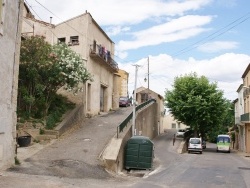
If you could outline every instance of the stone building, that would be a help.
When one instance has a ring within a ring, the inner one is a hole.
[[[242,85],[240,90],[242,90],[242,91],[237,93],[241,94],[238,100],[241,102],[238,104],[242,104],[243,108],[241,111],[239,111],[240,120],[242,125],[241,126],[242,131],[239,136],[240,137],[244,139],[242,149],[244,149],[244,152],[249,153],[250,153],[250,97],[249,99],[250,93],[250,63],[247,68],[245,70],[242,76],[243,81],[243,85]],[[244,138],[243,136],[244,134]]]
[[[23,2],[22,0],[8,0],[8,2],[5,0],[0,0],[0,65],[0,74],[1,84],[0,91],[1,95],[0,100],[0,119],[1,123],[0,130],[0,169],[5,169],[9,167],[14,164],[15,153],[16,149],[16,126],[17,118],[16,114],[17,98],[18,76],[20,47],[21,35],[20,31],[21,27],[21,22]]]
[[[108,112],[109,110],[119,108],[119,96],[118,85],[119,83],[118,66],[114,59],[114,54],[115,44],[102,29],[92,17],[90,13],[86,12],[78,16],[65,21],[56,25],[37,20],[31,15],[27,6],[26,6],[23,14],[24,16],[24,20],[22,28],[22,37],[33,35],[41,35],[45,37],[45,40],[51,44],[55,44],[59,42],[64,42],[83,58],[85,66],[91,74],[93,78],[93,81],[87,81],[86,83],[82,83],[83,87],[83,91],[78,93],[76,96],[69,92],[61,89],[58,92],[68,97],[73,102],[79,105],[84,105],[84,114],[87,116],[91,116],[96,115],[102,112]]]
[[[164,103],[164,97],[159,94],[147,88],[143,87],[140,87],[136,89],[136,101],[138,105],[147,101],[151,99],[155,99],[158,106],[157,107],[157,111],[155,115],[156,115],[157,120],[158,124],[157,127],[157,131],[158,135],[164,132],[163,121],[164,116],[165,112]]]
[[[118,75],[120,76],[119,79],[119,95],[125,97],[129,96],[128,89],[128,85],[129,73],[124,70],[119,69]]]

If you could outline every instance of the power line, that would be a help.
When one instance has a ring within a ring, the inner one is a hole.
[[[35,0],[37,3],[47,11],[63,22],[69,27],[74,30],[79,34],[86,39],[87,39],[87,41],[91,43],[92,41],[93,40],[89,38],[82,33],[77,29],[66,22],[64,22],[64,20],[59,17],[55,14],[42,4],[38,1],[36,0]],[[119,58],[119,57],[114,54],[116,53],[112,53],[112,54],[114,57]],[[32,10],[34,11],[33,8]],[[42,20],[40,17],[39,18]]]
[[[25,0],[25,3],[30,7],[40,20],[43,20],[41,18],[32,7],[33,6],[29,5],[29,3]],[[58,36],[51,30],[53,29],[49,27],[49,29],[58,39]],[[30,25],[30,23],[26,22],[28,21],[24,19],[23,20]],[[32,25],[32,27],[33,27],[33,26]]]
[[[234,28],[239,25],[246,21],[250,18],[249,13],[250,15],[250,12],[248,12],[248,13],[244,15],[230,23],[213,33],[192,44],[191,45],[186,47],[172,55],[174,57],[178,56],[179,55],[183,54],[196,48],[220,36]],[[199,44],[200,42],[201,44],[196,46],[196,44]]]

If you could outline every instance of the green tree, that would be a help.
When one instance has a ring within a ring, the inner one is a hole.
[[[83,59],[65,44],[59,44],[52,46],[45,41],[43,37],[36,36],[34,37],[30,37],[22,41],[21,45],[19,73],[19,110],[24,110],[28,116],[32,116],[42,111],[42,116],[46,117],[50,106],[52,101],[56,98],[57,94],[56,93],[59,88],[64,87],[70,91],[78,92],[82,88],[79,88],[80,84],[84,83],[88,80],[91,80],[91,75],[87,71],[83,64]]]
[[[223,92],[217,89],[217,83],[209,83],[209,80],[204,76],[198,77],[196,73],[190,73],[180,77],[176,77],[174,81],[173,90],[165,92],[166,106],[177,120],[185,124],[190,126],[197,136],[197,131],[204,135],[207,132],[221,125],[224,116],[227,108],[225,101],[223,97]]]

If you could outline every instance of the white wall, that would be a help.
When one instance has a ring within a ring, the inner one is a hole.
[[[163,124],[164,130],[169,129],[185,129],[189,126],[186,126],[186,125],[182,123],[178,123],[177,120],[175,120],[173,116],[171,115],[173,114],[166,114],[163,119]],[[175,128],[171,128],[173,127],[172,124],[175,124],[176,126]]]
[[[20,40],[21,40],[19,27],[21,23],[22,10],[22,6],[20,7],[19,1],[15,0],[9,0],[2,8],[1,13],[3,10],[3,15],[2,19],[3,23],[0,27],[1,32],[0,37],[0,76],[1,84],[0,91],[1,95],[0,100],[0,123],[1,121],[0,130],[0,169],[4,169],[10,167],[14,162],[16,144],[15,140],[16,134],[16,124],[17,120],[16,115],[17,94],[18,78],[19,58],[20,44]]]

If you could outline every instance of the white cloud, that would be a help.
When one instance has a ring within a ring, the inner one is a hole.
[[[199,76],[203,75],[207,77],[211,82],[217,82],[218,88],[224,92],[224,96],[228,99],[233,100],[239,96],[236,91],[242,82],[242,78],[241,77],[250,62],[250,56],[242,54],[237,54],[231,53],[229,54],[224,54],[215,58],[204,60],[195,60],[193,57],[188,60],[174,59],[170,56],[166,54],[161,54],[157,56],[150,56],[149,61],[149,71],[150,89],[164,96],[166,88],[171,90],[173,82],[175,77],[191,73],[192,72],[196,72]],[[133,63],[123,64],[119,64],[119,67],[129,72],[129,90],[130,96],[134,88],[135,72],[135,68],[133,64],[141,65],[138,71],[138,76],[137,87],[143,86],[147,88],[147,82],[144,82],[144,79],[147,75],[147,59],[145,58],[137,62]]]
[[[139,47],[157,45],[163,43],[176,41],[189,38],[197,35],[208,30],[209,29],[201,28],[212,21],[212,16],[208,16],[189,15],[187,15],[189,16],[184,16],[177,19],[174,19],[166,23],[159,25],[137,32],[132,33],[134,40],[132,41],[126,41],[122,40],[116,45],[116,49],[120,51],[141,48]]]
[[[108,36],[114,36],[123,32],[126,32],[130,30],[130,27],[125,27],[117,26],[113,26],[115,27],[110,27],[106,28],[106,32]]]
[[[213,0],[203,0],[181,1],[173,1],[151,0],[143,0],[138,1],[130,0],[123,1],[111,0],[107,0],[103,1],[99,0],[87,0],[83,1],[81,0],[67,1],[61,2],[61,0],[44,0],[40,2],[55,15],[53,15],[42,7],[33,0],[27,0],[27,1],[44,21],[49,21],[49,17],[53,16],[54,23],[58,23],[79,15],[84,13],[87,10],[99,24],[103,26],[118,25],[131,25],[140,23],[144,21],[153,17],[170,16],[178,16],[182,15],[188,11],[193,11],[201,8],[209,4]]]
[[[198,50],[203,51],[201,52],[212,53],[217,52],[225,50],[235,49],[238,48],[239,44],[238,42],[230,41],[214,41],[216,42],[212,42],[206,43],[198,47]]]

